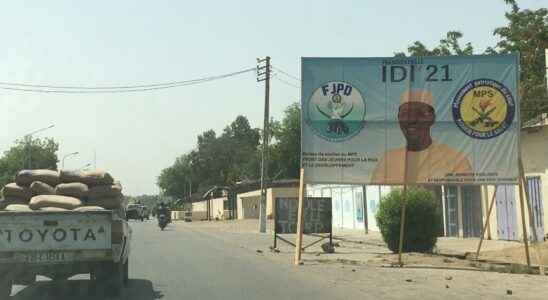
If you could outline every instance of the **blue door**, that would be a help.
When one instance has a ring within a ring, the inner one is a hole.
[[[497,228],[497,233],[498,239],[505,240],[518,240],[517,227],[517,218],[515,193],[515,186],[511,185],[501,185],[496,188],[495,198],[496,200]]]
[[[532,177],[527,177],[527,188],[529,196],[529,203],[532,211],[533,221],[533,227],[529,229],[531,233],[529,234],[531,239],[534,240],[534,236],[532,235],[532,231],[535,230],[540,241],[544,240],[544,228],[543,219],[544,221],[543,205],[541,189],[541,182],[540,177],[536,176]]]

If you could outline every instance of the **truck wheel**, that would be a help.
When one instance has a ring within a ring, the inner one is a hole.
[[[129,283],[129,257],[128,259],[124,265],[124,284],[126,287]]]
[[[12,291],[12,280],[10,279],[2,279],[0,282],[0,300],[9,299]]]

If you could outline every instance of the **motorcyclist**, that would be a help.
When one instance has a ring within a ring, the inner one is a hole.
[[[158,207],[157,211],[157,215],[158,217],[163,214],[165,216],[168,223],[171,223],[171,216],[170,211],[167,205],[163,202],[161,202]]]

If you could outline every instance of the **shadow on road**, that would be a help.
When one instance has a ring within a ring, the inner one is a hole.
[[[97,290],[92,281],[88,280],[71,280],[63,282],[51,282],[53,281],[38,282],[23,289],[10,298],[12,300],[33,300],[37,299],[46,300],[92,300],[115,299],[117,298],[106,298],[104,291]],[[125,289],[125,295],[124,299],[147,300],[163,299],[163,293],[154,290],[152,282],[148,280],[138,279],[131,279]]]

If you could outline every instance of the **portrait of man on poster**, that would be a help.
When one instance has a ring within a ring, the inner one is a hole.
[[[466,155],[460,151],[452,148],[448,145],[436,142],[432,137],[431,130],[436,121],[436,114],[433,103],[434,99],[431,92],[425,89],[411,89],[403,92],[400,97],[400,102],[397,117],[400,129],[405,139],[406,144],[401,147],[388,150],[376,166],[371,179],[371,183],[386,184],[419,183],[427,183],[431,180],[442,178],[449,173],[469,173],[473,170],[470,162]],[[403,173],[407,168],[407,176]]]

